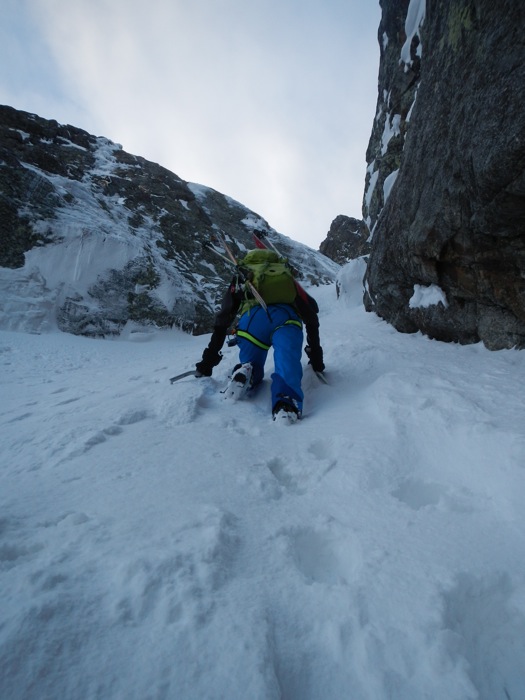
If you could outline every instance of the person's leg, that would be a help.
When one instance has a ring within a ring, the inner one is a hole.
[[[302,411],[304,395],[301,386],[301,382],[303,374],[301,360],[302,356],[303,334],[302,328],[294,323],[285,323],[274,332],[272,340],[274,351],[275,372],[272,376],[272,411],[280,400],[292,399],[288,402],[296,406],[300,415]]]
[[[271,341],[271,328],[268,317],[262,308],[257,307],[242,315],[239,320],[237,331],[237,341],[239,349],[239,361],[241,364],[250,363],[252,366],[252,377],[251,382],[252,386],[256,386],[263,380],[264,374],[264,367]]]
[[[245,338],[239,337],[238,339],[239,355],[239,362],[241,366],[247,363],[250,363],[252,367],[251,386],[255,387],[263,380],[264,374],[264,367],[268,351],[255,345],[255,344]]]

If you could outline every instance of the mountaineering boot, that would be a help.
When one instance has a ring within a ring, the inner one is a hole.
[[[282,400],[277,402],[272,411],[273,419],[275,421],[282,424],[292,424],[296,422],[300,419],[300,414],[292,399],[288,400]]]
[[[253,369],[251,363],[237,364],[232,373],[232,377],[225,391],[225,397],[235,401],[242,399],[251,387],[251,379]]]

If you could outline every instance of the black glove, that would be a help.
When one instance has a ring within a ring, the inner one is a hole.
[[[305,348],[305,352],[309,358],[309,363],[316,372],[322,372],[325,368],[323,357],[323,351],[320,345],[316,347],[311,347],[307,345]]]
[[[203,376],[212,376],[213,367],[219,364],[222,359],[222,353],[212,350],[208,346],[203,353],[202,360],[196,364],[196,369],[199,374]]]

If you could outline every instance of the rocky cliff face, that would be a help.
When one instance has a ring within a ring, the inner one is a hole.
[[[422,331],[434,338],[465,343],[482,341],[490,348],[525,347],[525,109],[525,67],[523,37],[525,6],[513,0],[436,0],[426,4],[424,0],[380,0],[383,13],[379,34],[381,56],[378,108],[367,157],[369,163],[365,193],[364,216],[373,234],[372,247],[366,278],[365,305],[404,332]]]
[[[55,327],[74,333],[98,336],[119,333],[128,321],[162,327],[176,325],[195,334],[210,331],[217,302],[232,271],[230,266],[214,253],[217,232],[224,234],[237,254],[253,247],[252,232],[256,228],[265,232],[283,254],[289,257],[306,282],[331,282],[339,267],[326,257],[273,231],[264,219],[232,199],[206,187],[188,183],[161,166],[123,151],[119,145],[81,130],[4,106],[0,108],[0,328],[40,331]]]
[[[345,215],[338,215],[332,223],[326,239],[320,244],[320,252],[341,265],[351,260],[355,259],[368,253],[370,249],[369,236],[369,231],[365,222]]]

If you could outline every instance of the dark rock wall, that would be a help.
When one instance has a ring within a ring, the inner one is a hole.
[[[525,47],[524,42],[525,4],[511,0],[434,0],[427,3],[426,16],[412,47],[413,61],[406,71],[398,56],[405,41],[403,7],[399,0],[381,0],[383,19],[379,32],[380,46],[386,31],[388,44],[381,57],[378,116],[368,151],[369,175],[378,168],[384,121],[398,114],[399,134],[392,139],[382,157],[382,169],[376,177],[375,197],[365,190],[371,205],[364,210],[373,233],[372,248],[366,279],[365,305],[406,333],[420,330],[434,338],[465,343],[482,341],[490,348],[525,347],[525,107]],[[415,285],[439,287],[445,292],[447,304],[414,307],[410,303]],[[398,174],[386,202],[376,195],[389,174],[398,169]]]
[[[368,253],[370,249],[370,245],[368,241],[369,235],[369,231],[364,221],[360,220],[344,215],[338,215],[332,223],[326,239],[322,242],[319,249],[322,254],[341,265],[351,260],[355,259]]]

